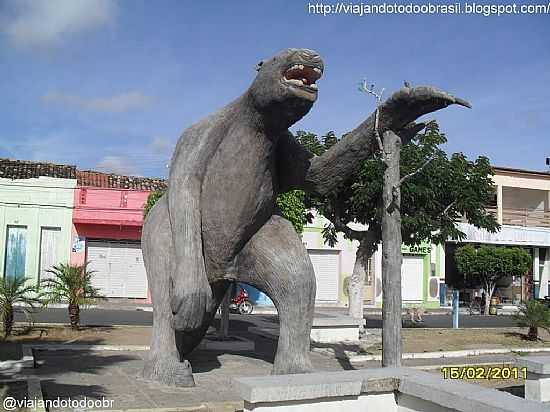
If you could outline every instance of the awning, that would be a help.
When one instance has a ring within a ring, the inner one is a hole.
[[[509,245],[528,246],[550,247],[550,229],[545,228],[514,226],[502,225],[501,230],[496,233],[490,233],[485,230],[477,228],[470,224],[461,222],[457,224],[459,230],[465,233],[467,237],[461,242],[470,242]],[[450,240],[450,242],[456,242],[456,240]]]

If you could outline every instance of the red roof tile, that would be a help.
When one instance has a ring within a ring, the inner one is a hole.
[[[19,179],[37,178],[42,176],[58,178],[75,179],[76,177],[76,166],[72,165],[63,165],[44,162],[40,162],[17,160],[4,158],[0,158],[0,178]]]
[[[140,177],[111,174],[93,171],[83,171],[77,170],[77,181],[79,186],[86,186],[107,188],[128,189],[147,191],[166,190],[167,184],[165,180],[161,179]]]
[[[71,179],[77,179],[77,184],[81,186],[136,190],[147,191],[166,190],[167,186],[166,180],[162,179],[119,175],[93,171],[80,171],[73,165],[65,165],[42,162],[29,161],[0,158],[0,178],[21,179],[35,178],[42,176]]]

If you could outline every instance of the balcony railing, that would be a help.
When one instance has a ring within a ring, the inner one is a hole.
[[[507,225],[530,227],[541,227],[550,228],[550,211],[546,211],[525,209],[517,209],[503,208],[502,224]],[[485,209],[497,218],[497,208],[493,207],[489,207]],[[463,216],[459,221],[466,222],[466,220]]]
[[[522,209],[511,209],[503,208],[503,224],[508,225],[532,227],[550,227],[550,211]]]

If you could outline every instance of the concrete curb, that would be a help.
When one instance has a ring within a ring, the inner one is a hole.
[[[110,412],[229,412],[242,411],[243,407],[243,401],[229,401],[225,402],[206,402],[200,405],[194,406],[171,407],[165,408],[150,408],[128,409],[121,410],[111,409],[107,410]],[[90,410],[87,412],[106,412],[103,408],[102,410]]]
[[[154,408],[132,409],[127,409],[121,410],[113,409],[109,409],[108,412],[211,412],[215,411],[208,406],[204,404],[197,406],[184,407],[162,408]],[[87,410],[87,412],[105,412],[104,408],[99,410]]]
[[[65,303],[49,303],[46,308],[61,309],[67,309],[69,304]],[[97,309],[100,307],[95,304],[90,305],[86,306],[81,306],[82,309]],[[30,306],[28,305],[23,304],[19,303],[17,303],[13,305],[15,306],[13,307],[23,307],[30,308]],[[36,306],[35,309],[41,309],[45,307],[40,306]]]
[[[150,325],[136,325],[114,324],[113,325],[107,324],[80,324],[79,327],[82,328],[100,327],[107,328],[152,328],[152,324]],[[53,323],[44,323],[38,322],[32,324],[33,328],[37,328],[60,327],[66,327],[68,328],[72,326],[68,323],[61,323],[57,322]],[[15,322],[14,325],[27,325],[27,322]]]
[[[34,368],[35,366],[34,356],[30,347],[24,347],[27,345],[22,345],[22,351],[23,357],[18,360],[9,360],[0,362],[0,371],[12,370],[19,371],[25,368]]]
[[[22,346],[24,353],[29,350],[58,351],[68,350],[73,351],[83,350],[90,351],[145,351],[149,350],[149,346],[141,345],[101,345],[79,344],[49,344],[23,344]]]
[[[38,412],[46,412],[43,397],[40,380],[36,378],[31,378],[27,380],[28,392],[28,399],[35,401],[35,407],[31,410]]]
[[[36,367],[36,363],[34,355],[34,351],[89,351],[95,352],[104,351],[148,351],[151,347],[147,345],[104,345],[82,344],[50,344],[46,343],[42,344],[34,344],[22,344],[23,359],[15,361],[10,361],[0,362],[0,370],[4,369],[4,363],[6,363],[5,368],[10,368],[16,365],[20,365],[18,369],[25,368],[32,368]],[[238,336],[236,341],[219,341],[204,339],[201,343],[198,348],[204,350],[216,351],[223,350],[230,352],[255,352],[255,345],[253,341]]]
[[[452,351],[413,353],[403,353],[402,359],[428,359],[451,358],[455,358],[486,355],[495,354],[503,354],[521,352],[531,353],[544,352],[550,352],[550,347],[543,347],[541,348],[495,348]],[[370,361],[380,361],[382,357],[381,355],[352,355],[349,351],[345,351],[344,354],[336,354],[332,348],[313,348],[313,352],[322,353],[333,352],[333,355],[341,359],[345,359],[352,363],[358,363]]]

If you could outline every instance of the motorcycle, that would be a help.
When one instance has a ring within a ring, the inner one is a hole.
[[[540,299],[534,299],[536,300],[544,305],[549,309],[550,309],[550,296],[545,296],[544,298]]]
[[[230,310],[245,315],[243,314],[250,315],[253,311],[253,306],[249,299],[248,294],[244,288],[240,288],[240,293],[231,300],[229,307]]]

